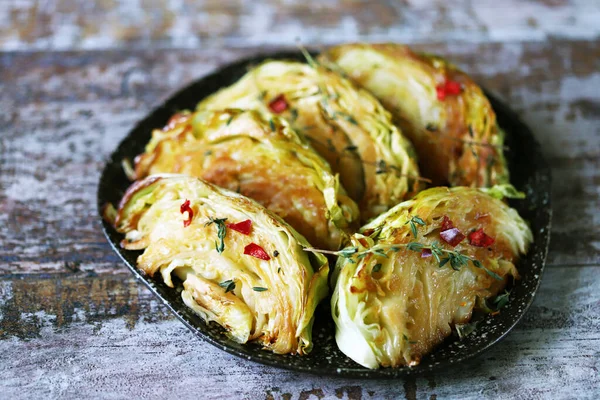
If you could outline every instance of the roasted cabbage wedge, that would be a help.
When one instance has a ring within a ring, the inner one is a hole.
[[[423,191],[414,198],[399,204],[367,225],[351,238],[351,245],[340,251],[334,276],[335,287],[331,302],[332,314],[336,324],[336,340],[340,349],[353,360],[367,368],[410,366],[418,364],[421,358],[451,334],[451,329],[470,320],[473,309],[477,303],[499,293],[504,287],[509,277],[519,277],[515,264],[520,255],[525,254],[532,240],[532,234],[526,222],[511,208],[502,201],[477,189],[462,187],[449,188],[438,187]]]
[[[126,235],[121,244],[125,249],[144,249],[143,254],[137,258],[137,267],[148,275],[153,276],[158,272],[169,287],[176,287],[173,275],[181,280],[183,288],[181,296],[187,306],[207,321],[214,321],[224,327],[233,340],[240,343],[253,341],[276,353],[308,353],[312,347],[311,332],[315,307],[327,294],[328,261],[323,255],[310,256],[302,249],[308,245],[306,240],[280,218],[254,201],[234,192],[219,188],[198,178],[181,175],[152,175],[132,185],[124,195],[114,222],[117,230]]]
[[[156,129],[143,154],[136,158],[135,173],[137,178],[158,173],[182,173],[200,177],[210,182],[252,198],[280,216],[302,234],[312,245],[337,250],[349,231],[358,229],[359,214],[357,205],[346,193],[339,183],[338,176],[333,174],[328,163],[316,153],[309,144],[282,119],[275,116],[270,119],[261,116],[259,112],[230,109],[219,111],[182,112],[174,116],[163,130]]]
[[[402,131],[414,144],[421,161],[420,167],[423,176],[432,179],[435,185],[486,187],[509,182],[509,174],[503,153],[504,133],[496,123],[496,116],[489,101],[480,88],[470,77],[440,57],[416,53],[406,46],[397,44],[344,44],[330,49],[321,56],[322,63],[333,65],[357,84],[373,93],[394,116]]]
[[[228,107],[259,110],[277,114],[287,119],[294,129],[308,138],[317,152],[329,162],[334,172],[339,173],[341,182],[349,194],[359,205],[363,222],[385,211],[418,190],[419,174],[414,151],[410,143],[393,124],[390,115],[371,94],[355,87],[352,83],[338,74],[313,62],[307,64],[298,62],[276,61],[267,61],[252,69],[236,83],[208,97],[198,105],[198,109],[222,109]]]

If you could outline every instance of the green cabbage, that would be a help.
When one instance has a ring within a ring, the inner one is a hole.
[[[232,86],[223,89],[205,99],[198,105],[198,109],[211,109],[215,110],[232,107],[274,112],[287,119],[294,129],[308,138],[316,151],[328,161],[334,172],[339,173],[341,183],[353,199],[359,204],[361,218],[365,221],[385,211],[402,200],[410,196],[419,189],[419,173],[413,148],[391,121],[391,116],[374,97],[364,90],[358,89],[350,82],[331,70],[313,63],[309,64],[281,61],[267,61],[254,68]]]
[[[533,238],[529,227],[513,208],[477,189],[462,187],[449,188],[438,187],[423,191],[414,198],[399,204],[365,226],[351,238],[351,245],[340,251],[334,275],[335,289],[331,300],[333,317],[336,324],[336,340],[340,349],[357,363],[369,367],[415,365],[450,333],[453,326],[467,322],[478,299],[486,299],[499,293],[504,287],[509,276],[519,278],[515,264],[519,256],[526,253]],[[448,217],[455,227],[467,237],[454,247],[441,239],[440,232],[443,219]],[[494,239],[494,243],[485,247],[477,247],[471,244],[469,234],[480,229]],[[432,251],[428,258],[422,258],[423,249]]]
[[[327,294],[328,261],[323,255],[309,256],[303,249],[308,246],[306,240],[280,218],[252,200],[190,176],[166,174],[150,176],[132,185],[121,202],[115,221],[115,228],[126,236],[121,245],[128,249],[145,249],[137,261],[137,267],[150,276],[160,273],[165,283],[172,288],[178,285],[172,276],[177,276],[183,284],[182,298],[187,306],[208,321],[214,321],[224,327],[233,340],[242,343],[253,341],[276,353],[307,353],[312,349],[311,331],[315,307]],[[228,227],[227,223],[238,223],[249,219],[252,223],[251,232],[247,235]],[[259,246],[265,252],[267,260],[245,254],[248,245]],[[184,227],[184,222],[190,219],[189,211],[181,209],[187,199],[193,212],[190,224]]]
[[[158,173],[183,173],[199,177],[225,188],[235,191],[252,198],[283,218],[303,235],[312,244],[321,248],[337,250],[349,232],[358,228],[359,216],[358,207],[339,184],[338,176],[333,174],[327,162],[315,152],[305,140],[289,127],[285,120],[275,116],[269,119],[255,111],[229,109],[220,111],[183,112],[174,116],[164,130],[156,129],[143,154],[137,157],[135,169],[137,178]]]
[[[321,56],[321,62],[330,64],[357,84],[373,93],[393,115],[407,137],[411,139],[419,155],[422,174],[436,185],[449,183],[453,186],[488,187],[509,182],[509,174],[503,153],[504,133],[496,123],[496,116],[489,101],[479,86],[468,76],[453,65],[438,56],[414,53],[407,46],[395,44],[344,44],[330,49]],[[443,100],[438,99],[437,88],[454,81],[462,87],[459,95],[448,94]]]

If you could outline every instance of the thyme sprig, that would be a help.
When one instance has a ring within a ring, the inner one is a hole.
[[[219,283],[218,285],[223,288],[225,289],[225,293],[227,293],[234,290],[236,286],[235,281],[231,279],[224,281]]]
[[[405,223],[405,225],[409,223],[412,234],[416,239],[418,235],[417,226],[418,225],[425,226],[426,224],[424,220],[417,216],[412,216],[410,220]]]
[[[225,222],[228,218],[213,218],[211,217],[209,221],[204,225],[205,227],[209,226],[214,223],[217,227],[217,235],[219,242],[215,241],[215,248],[220,255],[224,250],[225,245],[224,242],[226,235],[227,228]]]
[[[439,242],[435,241],[430,246],[419,242],[411,242],[403,244],[378,244],[361,252],[356,246],[347,247],[338,251],[332,251],[313,248],[304,248],[304,251],[314,252],[339,256],[345,258],[348,262],[353,263],[365,257],[369,254],[373,254],[380,257],[389,258],[387,252],[397,252],[404,247],[410,251],[421,252],[426,249],[430,250],[437,263],[439,268],[443,268],[447,263],[454,271],[459,271],[462,267],[466,266],[471,262],[473,266],[479,269],[483,269],[488,275],[497,280],[503,280],[500,276],[487,268],[478,260],[455,250],[446,249],[440,246]]]

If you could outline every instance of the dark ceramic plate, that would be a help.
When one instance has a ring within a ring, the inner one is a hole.
[[[313,332],[314,350],[307,356],[276,355],[262,350],[256,345],[242,345],[229,340],[221,327],[214,323],[207,324],[184,305],[177,291],[167,287],[161,280],[142,276],[135,267],[139,251],[128,251],[120,248],[119,241],[123,238],[110,225],[103,221],[103,230],[110,243],[136,277],[145,283],[155,295],[159,297],[178,318],[199,337],[230,353],[259,363],[297,371],[350,377],[371,378],[395,377],[424,372],[446,367],[478,355],[505,336],[522,317],[532,302],[539,285],[547,253],[551,217],[550,196],[550,171],[537,142],[530,131],[510,108],[494,97],[488,95],[496,112],[500,126],[506,131],[509,150],[507,156],[513,183],[517,188],[527,193],[527,198],[512,204],[531,225],[535,240],[528,254],[518,266],[522,279],[515,283],[508,303],[499,315],[483,317],[475,332],[461,340],[452,336],[429,355],[423,358],[419,366],[390,369],[369,370],[355,363],[338,350],[334,338],[335,329],[329,313],[328,301],[324,301],[317,311]],[[219,89],[235,82],[253,65],[267,58],[303,60],[298,52],[265,54],[236,62],[194,82],[175,94],[164,104],[152,112],[133,129],[112,155],[101,176],[98,192],[98,209],[108,202],[117,204],[130,183],[122,170],[121,161],[125,158],[132,159],[143,150],[145,145],[150,139],[152,129],[164,126],[172,114],[181,109],[193,109],[200,100]]]

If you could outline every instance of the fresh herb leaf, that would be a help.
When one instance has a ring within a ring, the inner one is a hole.
[[[223,288],[225,289],[225,294],[234,290],[236,286],[235,281],[230,279],[219,283],[218,285]]]
[[[357,247],[347,247],[337,252],[338,255],[344,257],[350,257],[359,251]]]
[[[375,249],[377,250],[373,250],[373,253],[380,256],[385,258],[389,258],[385,252],[379,249]]]
[[[419,252],[424,248],[424,245],[420,243],[416,242],[411,242],[406,245],[406,247],[407,249],[412,251]]]
[[[224,240],[226,236],[226,232],[227,230],[225,222],[228,218],[213,218],[211,217],[209,221],[204,226],[209,226],[214,223],[217,227],[217,235],[219,242],[215,241],[215,248],[220,255],[223,252],[225,247]]]
[[[492,271],[486,268],[484,269],[487,274],[493,278],[497,280],[502,280],[502,276],[501,278],[499,275]]]
[[[464,338],[473,332],[474,332],[478,324],[478,321],[474,321],[476,322],[472,322],[464,324],[457,324],[456,323],[455,328],[460,339]]]
[[[373,267],[372,272],[375,273],[380,271],[382,267],[382,264],[380,263],[378,263]]]
[[[252,289],[257,292],[263,292],[268,290],[267,288],[263,287],[253,287]]]
[[[417,216],[412,216],[410,220],[405,223],[405,225],[409,223],[411,231],[414,237],[417,238],[418,234],[417,225],[425,226],[426,224],[424,220]]]
[[[495,307],[496,310],[500,310],[502,308],[508,303],[511,292],[506,290],[503,294],[499,295],[494,299],[493,303]]]
[[[422,226],[424,226],[426,225],[425,221],[418,216],[414,216],[410,219],[413,221],[418,224]]]

